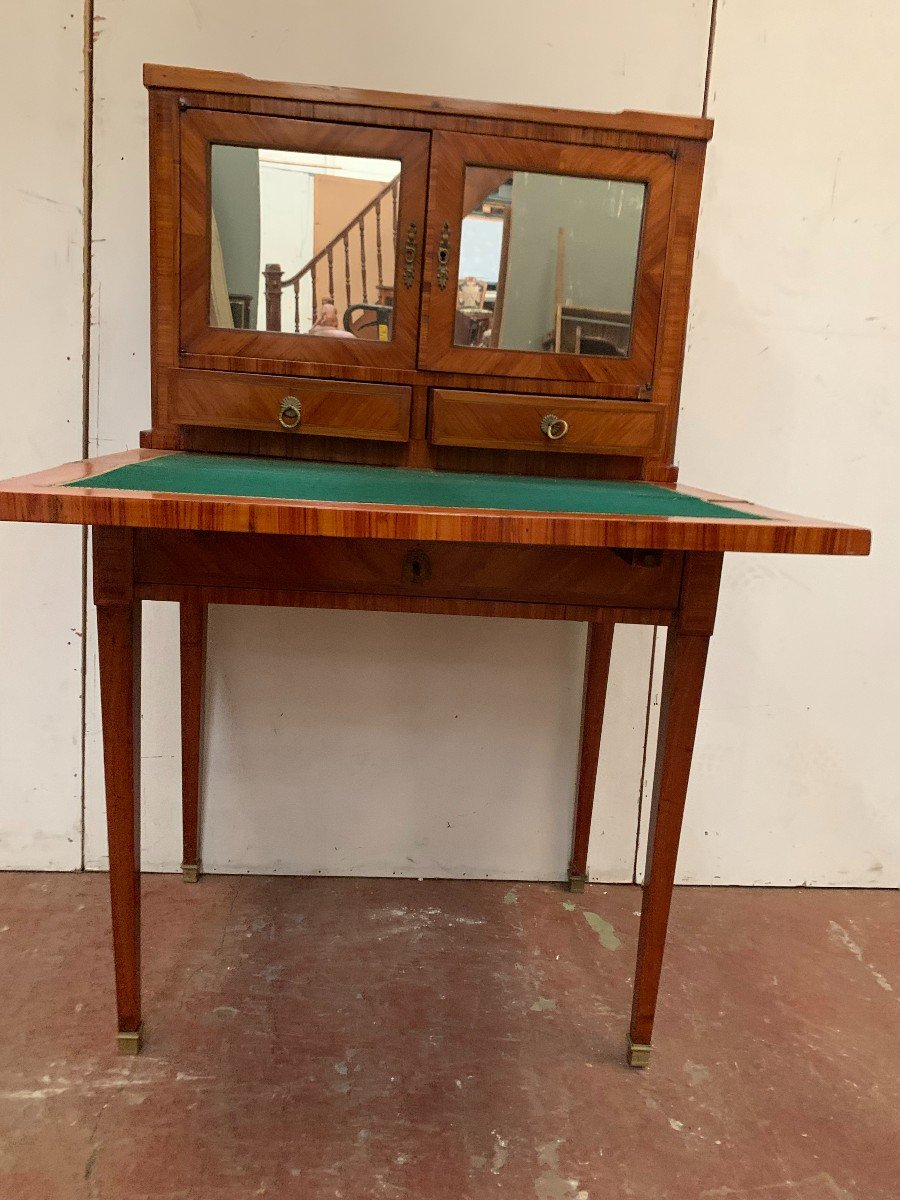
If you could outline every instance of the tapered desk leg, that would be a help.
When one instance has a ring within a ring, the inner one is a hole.
[[[95,581],[109,855],[109,868],[118,1024],[118,1046],[120,1053],[138,1054],[142,1037],[140,991],[140,703],[141,605],[130,597],[130,577],[123,583],[121,596],[113,596],[105,568],[110,568],[110,577],[124,562],[114,562],[106,554],[107,548],[116,551],[117,535],[124,532],[131,542],[129,531],[95,531]],[[130,573],[130,554],[126,566]]]
[[[667,636],[655,772],[628,1051],[629,1066],[648,1066],[676,863],[710,636],[714,625],[722,555],[696,552],[686,555],[680,608]]]
[[[582,712],[581,741],[572,852],[568,873],[569,891],[583,893],[587,880],[587,859],[604,711],[607,691],[614,627],[614,623],[590,623],[588,629]]]
[[[201,871],[200,838],[200,812],[201,758],[205,672],[207,605],[191,600],[180,603],[181,716],[182,738],[182,797],[183,843],[182,869],[184,882],[196,883]]]

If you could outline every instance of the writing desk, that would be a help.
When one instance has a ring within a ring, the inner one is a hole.
[[[657,755],[628,1052],[632,1067],[648,1063],[680,832],[709,640],[713,631],[723,557],[728,551],[852,555],[868,554],[869,531],[785,514],[714,494],[647,483],[463,473],[138,450],[67,465],[0,484],[0,519],[92,526],[94,597],[97,612],[119,1049],[136,1054],[141,1042],[140,957],[140,613],[143,600],[177,601],[181,607],[184,877],[195,881],[200,869],[198,822],[206,606],[217,603],[339,608],[581,621],[590,624],[569,886],[583,888],[613,628],[619,622],[668,626]]]

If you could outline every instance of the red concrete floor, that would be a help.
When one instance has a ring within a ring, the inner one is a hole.
[[[897,892],[682,889],[676,894],[652,1067],[640,1073],[623,1065],[640,893],[635,888],[594,886],[575,898],[553,885],[434,881],[212,877],[191,888],[172,876],[145,879],[145,1052],[135,1060],[114,1053],[111,962],[105,876],[8,874],[0,877],[0,1194],[11,1200],[234,1200],[247,1198],[473,1200],[496,1196],[527,1200],[893,1200],[900,1195],[900,988]]]

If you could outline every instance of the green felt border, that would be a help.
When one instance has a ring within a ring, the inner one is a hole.
[[[657,485],[639,482],[599,481],[451,472],[214,455],[171,454],[123,466],[65,485],[72,487],[108,488],[152,492],[387,506],[412,506],[448,509],[524,511],[581,514],[753,520],[768,519]]]

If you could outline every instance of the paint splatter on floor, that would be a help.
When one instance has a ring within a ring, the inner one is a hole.
[[[621,945],[621,940],[610,922],[606,920],[596,913],[584,910],[583,916],[593,931],[597,934],[601,944],[605,949],[613,951],[618,950]]]
[[[537,1200],[589,1200],[589,1191],[580,1187],[578,1179],[564,1176],[560,1170],[560,1154],[561,1140],[555,1140],[538,1146],[536,1152],[539,1163],[544,1169],[534,1182],[534,1190]]]
[[[537,1001],[531,1005],[530,1011],[537,1012],[554,1011],[557,1005],[557,1001],[551,998],[539,997]]]

